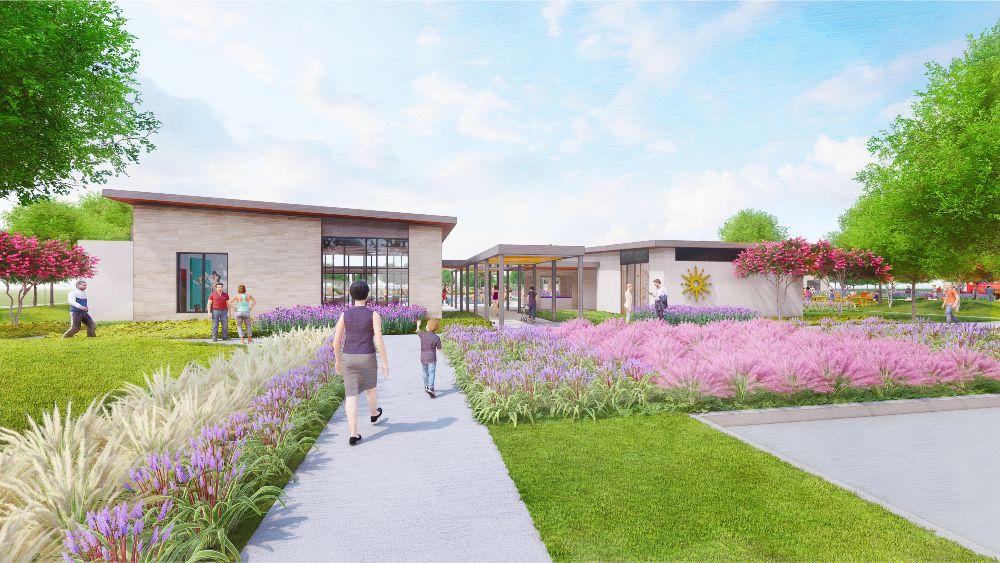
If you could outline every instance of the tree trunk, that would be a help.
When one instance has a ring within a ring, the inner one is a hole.
[[[50,303],[49,304],[50,306],[54,306],[54,284],[50,282],[49,289],[49,299]]]
[[[916,286],[916,282],[911,282],[911,320],[915,321],[917,313],[917,298],[915,286]]]
[[[782,320],[782,316],[780,308],[781,296],[781,289],[780,291],[781,286],[780,279],[775,283],[776,297],[776,311],[778,316],[778,320]]]
[[[36,285],[33,289],[33,306],[37,307],[38,303],[37,287]]]

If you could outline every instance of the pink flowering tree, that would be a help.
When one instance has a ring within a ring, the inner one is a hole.
[[[29,237],[16,233],[0,231],[0,279],[10,300],[9,315],[11,322],[16,327],[19,323],[25,297],[39,284],[56,283],[78,278],[87,278],[93,276],[97,258],[87,255],[81,247],[68,244],[58,240],[48,240],[40,241],[34,237]]]
[[[743,278],[758,276],[765,278],[774,289],[778,318],[782,319],[781,306],[782,297],[793,284],[800,283],[800,278],[811,272],[814,259],[812,246],[803,238],[793,238],[780,241],[758,243],[742,251],[734,262],[737,277]]]
[[[821,240],[814,247],[814,262],[813,266],[814,274],[827,280],[828,283],[836,283],[839,287],[842,295],[846,295],[848,286],[863,281],[874,281],[880,283],[888,282],[891,278],[891,267],[884,258],[866,250],[852,249],[844,249],[833,246],[829,241]],[[842,300],[839,305],[842,313]]]

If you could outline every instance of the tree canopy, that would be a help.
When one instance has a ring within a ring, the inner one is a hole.
[[[105,198],[99,194],[91,192],[85,195],[76,204],[60,201],[47,199],[25,205],[17,206],[3,215],[3,222],[8,230],[44,240],[57,239],[73,244],[80,240],[130,240],[133,211],[129,205]]]
[[[727,242],[745,242],[752,243],[768,241],[775,242],[787,238],[788,232],[786,227],[780,225],[776,217],[761,210],[749,209],[742,209],[732,216],[717,230],[721,240]]]
[[[119,8],[106,0],[66,0],[31,2],[0,2],[0,101],[0,198],[14,196],[22,203],[65,193],[84,183],[102,183],[138,159],[140,153],[154,148],[148,137],[158,129],[159,123],[150,112],[139,112],[140,98],[135,77],[138,66],[138,53]]]
[[[927,63],[928,85],[916,95],[912,117],[898,116],[888,130],[869,140],[869,150],[877,160],[856,176],[865,185],[863,196],[843,215],[837,244],[866,248],[886,257],[893,265],[895,279],[914,282],[933,277],[958,278],[978,263],[997,264],[1000,251],[997,234],[1000,230],[1000,22],[978,37],[969,36],[965,53],[945,67],[936,63]]]

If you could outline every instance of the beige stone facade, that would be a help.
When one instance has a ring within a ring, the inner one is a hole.
[[[133,235],[133,315],[135,320],[191,319],[207,317],[206,313],[177,313],[177,254],[183,252],[228,253],[228,291],[234,295],[238,284],[245,284],[257,301],[256,311],[264,312],[277,306],[316,305],[320,303],[321,233],[321,219],[262,213],[198,209],[153,205],[135,205]]]
[[[442,284],[442,228],[435,226],[409,225],[409,303],[426,307],[430,318],[442,318],[442,302],[441,298]]]

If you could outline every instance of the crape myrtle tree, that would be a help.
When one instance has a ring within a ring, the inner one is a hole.
[[[891,278],[891,267],[885,259],[868,250],[840,248],[825,240],[821,240],[812,246],[813,258],[812,273],[818,277],[824,278],[831,284],[836,282],[844,296],[849,286],[864,281],[874,281],[880,283],[888,282]],[[842,312],[842,299],[838,305],[838,312]]]
[[[89,256],[81,247],[58,240],[49,240],[41,241],[35,237],[28,237],[18,233],[0,231],[0,280],[10,301],[8,313],[11,323],[15,326],[19,325],[25,297],[40,283],[56,283],[78,278],[86,278],[93,277],[97,258]],[[13,286],[14,294],[10,293]]]
[[[778,220],[775,216],[760,210],[750,209],[742,209],[728,219],[717,232],[721,240],[727,242],[742,242],[753,243],[767,241],[779,241],[787,238],[788,232],[787,228],[779,224]]]
[[[138,160],[140,153],[154,149],[149,137],[160,127],[152,113],[139,111],[140,98],[135,77],[139,60],[134,37],[126,29],[126,20],[117,6],[105,0],[62,0],[56,1],[0,2],[0,175],[0,198],[13,197],[22,203],[67,193],[84,183],[102,183]]]
[[[792,238],[774,242],[760,242],[742,251],[734,261],[737,277],[744,278],[758,276],[763,277],[774,288],[776,307],[779,321],[782,317],[781,306],[782,297],[792,285],[800,281],[801,277],[812,272],[815,261],[813,246],[802,238]]]

